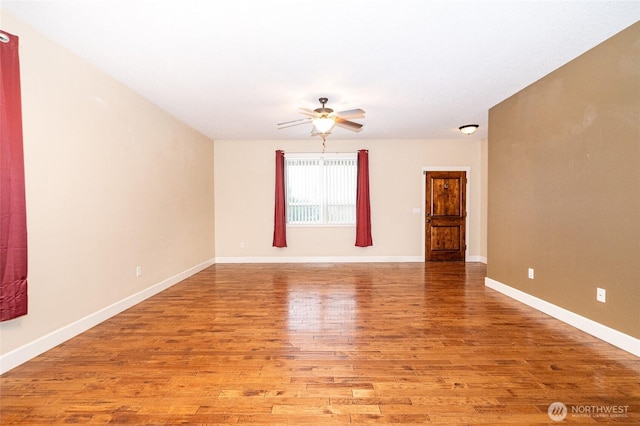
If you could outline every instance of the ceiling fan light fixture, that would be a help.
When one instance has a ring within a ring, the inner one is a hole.
[[[323,134],[327,133],[334,127],[335,123],[335,118],[328,116],[322,116],[312,120],[313,124],[318,131]]]
[[[474,133],[475,133],[479,126],[478,124],[468,124],[459,127],[459,130],[466,135],[470,135]]]

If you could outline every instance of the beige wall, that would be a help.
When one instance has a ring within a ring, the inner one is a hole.
[[[274,196],[274,150],[281,149],[287,152],[322,152],[322,141],[318,138],[293,141],[245,140],[215,141],[215,182],[216,258],[220,261],[272,261],[283,258],[291,259],[320,258],[355,260],[405,260],[420,259],[423,254],[423,188],[424,178],[422,171],[424,167],[469,167],[471,172],[468,180],[469,204],[468,255],[475,260],[484,260],[484,244],[481,231],[481,142],[476,139],[431,141],[421,140],[343,140],[328,138],[326,152],[354,152],[360,149],[369,149],[373,247],[363,248],[355,247],[355,231],[353,227],[316,228],[304,227],[289,227],[287,231],[288,248],[272,248]],[[421,208],[420,214],[413,213],[413,208]]]
[[[640,22],[601,44],[491,109],[489,135],[488,277],[636,338],[640,335]],[[596,287],[606,288],[607,296],[605,305],[596,301]],[[535,269],[535,280],[526,278],[529,266]]]
[[[29,256],[29,315],[0,324],[2,354],[17,348],[214,257],[213,198],[213,143],[69,52],[45,38],[2,10],[2,29],[20,37],[20,46]],[[135,267],[142,266],[142,275],[136,278]]]
[[[393,140],[328,141],[328,152],[369,149],[374,248],[355,248],[353,228],[290,228],[287,249],[272,248],[274,151],[281,148],[288,152],[321,151],[320,139],[292,141],[219,141],[215,143],[171,117],[125,87],[2,10],[2,29],[20,37],[24,136],[29,242],[29,315],[0,324],[0,355],[4,356],[39,341],[106,308],[211,259],[256,261],[313,258],[419,260],[423,254],[423,213],[414,213],[413,208],[423,208],[423,168],[456,167],[469,168],[468,257],[472,260],[486,259],[481,185],[483,181],[481,142],[472,137],[457,141]],[[142,266],[142,276],[135,277],[135,267]]]

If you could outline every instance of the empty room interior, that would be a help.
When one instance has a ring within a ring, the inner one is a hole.
[[[110,423],[115,424],[475,424],[640,423],[640,3],[636,1],[335,1],[241,0],[227,3],[201,0],[33,1],[1,0],[0,7],[1,88],[1,150],[0,424]]]

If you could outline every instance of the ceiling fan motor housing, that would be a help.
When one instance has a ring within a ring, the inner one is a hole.
[[[333,109],[325,107],[325,105],[328,101],[328,98],[324,97],[320,97],[322,98],[319,98],[319,102],[323,105],[321,106],[323,107],[315,109],[314,112],[316,112],[320,114],[328,114],[326,115],[333,113]]]

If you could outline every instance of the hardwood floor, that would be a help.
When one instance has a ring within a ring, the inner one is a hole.
[[[326,425],[356,423],[401,424],[554,424],[547,412],[551,402],[564,402],[568,411],[564,423],[622,422],[640,424],[640,359],[484,287],[485,265],[470,263],[385,263],[357,264],[215,265],[1,376],[0,381],[0,412],[2,424],[114,423],[119,424],[259,424]]]

